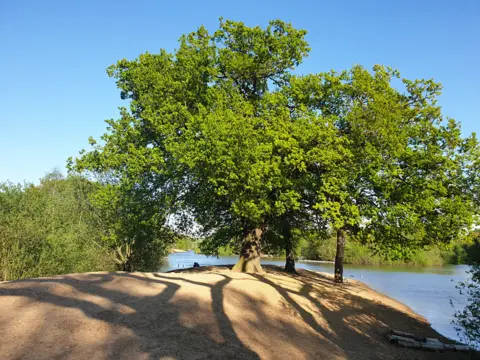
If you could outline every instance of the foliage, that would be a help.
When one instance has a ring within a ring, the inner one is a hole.
[[[304,38],[306,32],[278,20],[270,22],[266,29],[246,27],[242,22],[221,21],[219,29],[211,36],[203,26],[195,32],[181,38],[179,48],[172,55],[163,50],[158,55],[144,54],[134,61],[122,60],[108,69],[109,75],[115,77],[123,98],[131,100],[130,111],[123,109],[119,120],[108,120],[109,132],[102,137],[104,145],[100,146],[92,139],[93,149],[75,161],[74,170],[112,174],[119,183],[132,185],[144,182],[144,176],[151,177],[144,187],[152,192],[163,193],[171,191],[174,195],[165,204],[192,212],[196,222],[202,225],[207,240],[213,241],[211,249],[226,245],[233,239],[240,239],[251,230],[265,226],[268,219],[299,208],[302,189],[294,179],[305,172],[305,159],[311,162],[320,160],[327,166],[341,156],[341,148],[335,140],[333,122],[328,118],[307,109],[292,114],[286,92],[280,90],[288,85],[292,69],[300,63],[309,50]],[[296,174],[291,179],[288,174]]]
[[[304,233],[300,238],[297,250],[300,259],[314,260],[331,261],[335,258],[336,246],[336,238],[329,235],[325,237],[319,236],[316,232]]]
[[[65,178],[57,171],[45,176],[38,186],[29,184],[23,185],[2,184],[0,188],[0,278],[6,280],[79,272],[102,270],[135,270],[156,271],[166,253],[167,247],[174,239],[173,233],[163,226],[163,214],[141,193],[140,188],[127,190],[118,186],[89,181],[82,177],[71,175]]]
[[[469,272],[470,278],[466,281],[462,282],[456,287],[460,290],[460,294],[465,295],[467,299],[467,303],[463,310],[457,311],[456,310],[454,323],[459,335],[468,343],[474,347],[480,349],[480,263],[474,264]]]
[[[91,198],[92,205],[99,217],[99,227],[102,232],[102,243],[113,251],[118,270],[129,271],[156,271],[161,263],[162,259],[167,255],[167,249],[175,241],[175,233],[166,225],[168,212],[164,205],[164,194],[152,194],[143,182],[132,185],[127,183],[117,183],[103,179],[98,184],[95,192]]]
[[[441,250],[438,246],[427,246],[426,248],[415,251],[411,257],[407,260],[407,264],[411,265],[420,266],[440,266],[445,265],[446,261],[443,254]]]
[[[467,261],[472,265],[469,271],[469,277],[466,281],[458,283],[457,288],[459,290],[461,295],[465,296],[467,300],[465,307],[461,310],[456,311],[455,315],[455,319],[453,322],[459,335],[467,342],[474,347],[480,350],[480,237],[478,231],[473,233],[473,242],[466,248],[467,256]]]
[[[473,235],[472,240],[471,242],[466,244],[464,247],[466,254],[466,258],[467,262],[471,264],[474,263],[480,263],[480,232],[475,232]]]
[[[189,236],[183,235],[177,235],[174,242],[173,247],[176,249],[184,250],[187,251],[192,250],[196,253],[200,253],[199,244],[199,240],[193,238]]]
[[[122,108],[120,118],[108,121],[107,133],[102,136],[102,145],[91,139],[92,149],[71,163],[72,169],[107,179],[100,204],[105,203],[110,224],[115,224],[111,237],[112,247],[132,246],[132,259],[140,269],[152,266],[155,261],[140,265],[141,257],[149,255],[154,248],[162,251],[172,242],[166,220],[174,213],[180,221],[191,217],[203,232],[202,252],[215,255],[222,246],[237,249],[241,241],[253,251],[244,252],[258,255],[261,245],[268,250],[286,247],[291,256],[299,240],[296,231],[331,230],[356,236],[368,248],[391,259],[410,259],[420,249],[437,244],[449,244],[462,237],[471,226],[480,201],[475,193],[480,188],[478,154],[479,149],[475,136],[462,139],[459,122],[443,117],[437,101],[442,86],[432,80],[412,80],[401,78],[398,71],[376,64],[371,71],[360,66],[338,73],[333,71],[316,74],[294,75],[292,70],[300,64],[310,50],[305,38],[306,32],[281,21],[271,21],[266,28],[248,27],[241,22],[220,20],[219,29],[211,34],[203,27],[181,38],[178,49],[171,53],[161,49],[159,54],[144,53],[134,60],[123,59],[108,68],[108,74],[116,79],[122,98],[130,100],[130,109]],[[180,222],[179,227],[188,228],[192,222]],[[356,253],[365,259],[368,252]]]
[[[329,220],[333,229],[343,227],[355,234],[364,229],[375,237],[370,237],[378,251],[397,252],[397,257],[408,255],[411,250],[438,242],[448,243],[462,235],[463,231],[471,226],[476,209],[474,202],[474,172],[468,173],[478,148],[475,136],[464,139],[460,136],[460,124],[452,119],[443,119],[437,100],[442,86],[432,80],[415,80],[401,79],[398,71],[376,65],[372,72],[358,66],[341,73],[332,72],[300,77],[294,82],[298,88],[294,94],[298,101],[326,114],[336,114],[338,135],[345,139],[344,146],[348,156],[338,163],[339,167],[345,167],[344,173],[323,173],[318,178],[316,207],[324,218]],[[334,174],[335,185],[325,186],[325,174],[330,180]],[[402,92],[392,85],[394,81],[401,81],[404,88]]]
[[[233,248],[229,246],[224,246],[219,248],[218,249],[218,256],[227,256],[238,255],[238,250],[236,250]]]
[[[474,216],[478,210],[476,194],[478,187],[477,141],[474,134],[466,139],[461,137],[459,123],[451,119],[444,119],[437,101],[442,86],[432,80],[417,80],[401,79],[399,71],[375,65],[372,73],[359,65],[340,73],[333,72],[295,77],[291,79],[292,86],[286,89],[295,107],[305,106],[335,120],[336,134],[340,140],[342,157],[336,160],[333,167],[317,171],[313,170],[320,161],[314,161],[308,178],[315,193],[313,208],[322,219],[327,222],[330,229],[337,230],[339,249],[343,249],[343,234],[347,231],[360,239],[377,253],[390,259],[407,260],[417,256],[416,261],[422,262],[426,258],[418,258],[418,249],[437,244],[448,244],[457,239],[464,237],[473,224]],[[343,250],[339,251],[335,260],[336,279],[342,280]],[[400,90],[393,82],[400,82],[404,87]]]
[[[78,177],[64,178],[59,172],[53,172],[45,176],[37,187],[30,184],[20,185],[4,184],[0,185],[0,279],[7,280],[88,271],[113,269],[113,264],[107,248],[103,246],[95,217],[89,205],[89,197],[94,190],[94,185]]]
[[[399,259],[390,258],[384,253],[377,253],[375,249],[353,237],[349,237],[345,246],[345,256],[344,260],[345,264],[382,266],[383,265],[392,266],[440,266],[446,264],[456,264],[456,255],[450,248],[442,249],[438,246],[430,246],[426,248],[420,248],[413,252],[410,257]],[[300,259],[331,261],[335,259],[336,245],[336,240],[335,236],[320,236],[314,233],[309,234],[302,234],[300,242],[297,250]],[[456,244],[453,249],[463,249],[464,245]]]

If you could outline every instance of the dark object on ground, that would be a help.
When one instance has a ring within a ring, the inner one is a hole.
[[[193,267],[200,267],[200,265],[196,262],[195,261]]]
[[[393,344],[396,344],[403,347],[426,350],[429,351],[438,351],[442,352],[446,351],[465,352],[470,352],[472,349],[468,345],[460,344],[448,344],[441,342],[438,338],[419,337],[412,334],[396,330],[391,330],[386,336],[389,341]]]

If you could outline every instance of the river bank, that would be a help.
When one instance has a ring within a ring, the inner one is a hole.
[[[173,249],[169,249],[169,253],[184,253],[189,251],[187,250],[172,248]]]
[[[330,275],[303,270],[295,277],[284,274],[279,267],[265,266],[266,274],[256,275],[232,273],[228,268],[206,267],[167,273],[87,273],[0,283],[0,330],[0,358],[47,359],[55,358],[178,359],[282,359],[468,359],[459,353],[431,353],[398,347],[385,340],[384,333],[391,328],[446,340],[431,327],[425,319],[406,306],[375,291],[359,281],[350,280],[343,286],[334,286]]]
[[[462,308],[467,300],[455,287],[460,281],[465,281],[468,277],[467,273],[468,267],[463,265],[456,265],[429,267],[425,267],[345,265],[345,271],[344,276],[350,279],[358,279],[374,289],[410,307],[415,312],[425,317],[432,325],[435,330],[450,338],[460,340],[452,323],[454,310]],[[208,257],[190,252],[179,254],[172,254],[165,259],[159,271],[164,272],[191,267],[196,262],[203,266],[216,266],[224,264],[235,264],[239,256]],[[297,262],[297,268],[329,273],[333,275],[333,264]],[[263,258],[261,264],[284,266],[285,258]],[[451,307],[451,300],[456,308]]]

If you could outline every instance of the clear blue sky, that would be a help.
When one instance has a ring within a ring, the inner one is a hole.
[[[212,30],[216,29],[219,17],[243,21],[249,25],[266,25],[268,20],[277,18],[293,23],[295,27],[307,29],[312,52],[300,68],[299,72],[315,72],[348,68],[357,63],[369,67],[376,63],[394,66],[407,78],[434,78],[445,85],[441,102],[445,114],[462,122],[464,134],[480,130],[480,1],[409,0],[405,1],[344,1],[340,0],[320,1],[245,1],[117,1],[97,0],[70,1],[2,0],[0,6],[0,181],[11,180],[15,182],[36,181],[55,166],[64,169],[66,159],[86,147],[89,135],[97,138],[105,131],[104,119],[115,117],[122,102],[113,80],[108,78],[105,72],[106,67],[122,58],[134,58],[144,51],[157,52],[160,48],[173,49],[180,35],[194,30],[202,24]]]

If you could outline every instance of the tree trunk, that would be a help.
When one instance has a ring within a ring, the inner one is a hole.
[[[241,251],[239,260],[231,270],[237,272],[258,273],[262,273],[263,271],[260,262],[260,247],[263,231],[261,228],[256,228],[252,231],[246,230],[244,234],[244,239]]]
[[[294,255],[293,246],[290,227],[288,223],[285,223],[284,228],[284,233],[283,235],[285,243],[286,257],[285,271],[289,273],[294,274],[296,273],[295,266],[295,262]]]
[[[345,234],[345,230],[343,229],[338,229],[337,232],[337,247],[336,251],[335,264],[334,281],[337,283],[343,283],[343,270],[344,254],[344,250],[346,241]]]

